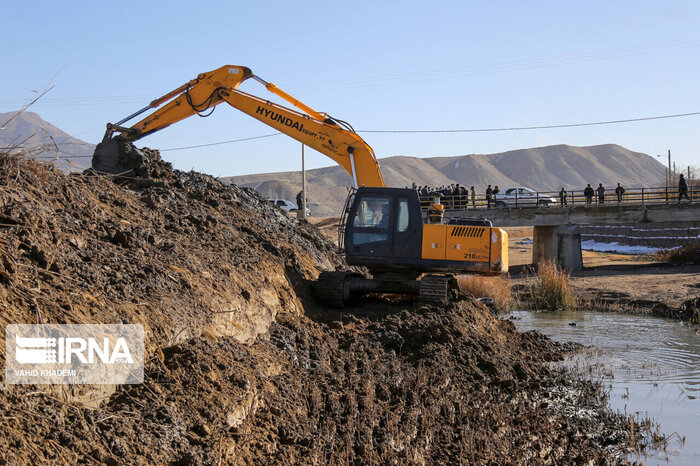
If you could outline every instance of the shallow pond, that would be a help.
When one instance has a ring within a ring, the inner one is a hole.
[[[527,311],[513,311],[512,315],[516,325],[521,331],[536,330],[558,341],[572,341],[595,347],[571,358],[566,364],[580,369],[594,379],[602,381],[609,390],[609,404],[614,409],[643,418],[648,417],[660,424],[661,432],[671,437],[666,451],[654,453],[640,460],[647,464],[700,465],[700,335],[696,335],[694,327],[661,318],[611,313],[577,312],[538,313]]]

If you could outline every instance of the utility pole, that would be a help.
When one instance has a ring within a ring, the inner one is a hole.
[[[673,177],[671,169],[671,152],[669,148],[668,153],[668,172],[669,176],[668,181],[669,179],[667,186],[670,187],[672,186],[673,178]]]
[[[302,220],[306,218],[306,207],[307,203],[306,194],[306,186],[305,167],[305,163],[304,144],[302,143],[301,149],[302,171],[302,197],[301,216]]]

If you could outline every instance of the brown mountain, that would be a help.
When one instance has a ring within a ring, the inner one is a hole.
[[[73,137],[51,124],[45,121],[36,113],[24,111],[17,116],[17,112],[0,113],[0,147],[15,147],[23,151],[29,156],[45,161],[51,161],[64,172],[81,171],[91,166],[91,157],[96,146]]]
[[[497,185],[502,189],[511,186],[523,186],[542,191],[557,191],[563,187],[570,189],[582,189],[589,183],[596,187],[599,182],[608,187],[614,187],[619,182],[626,187],[647,187],[663,185],[664,166],[653,158],[643,153],[635,152],[613,144],[585,147],[560,145],[518,150],[496,154],[425,158],[397,156],[380,159],[381,169],[388,186],[412,186],[411,184],[437,186],[458,183],[468,187],[474,185],[478,192],[483,192],[488,184]],[[336,166],[307,171],[308,195],[314,215],[336,215],[341,209],[348,190],[342,188],[351,186],[351,178],[341,167]],[[293,200],[301,185],[301,172],[281,172],[262,174],[226,177],[224,181],[255,188],[264,196]]]

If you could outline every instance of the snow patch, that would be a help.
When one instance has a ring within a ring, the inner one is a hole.
[[[604,252],[612,252],[622,254],[638,255],[641,254],[653,254],[663,249],[676,249],[674,248],[663,248],[632,245],[626,245],[615,242],[609,243],[603,243],[592,240],[581,241],[581,248],[585,250]]]

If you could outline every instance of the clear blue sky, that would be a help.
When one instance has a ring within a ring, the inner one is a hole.
[[[358,130],[437,130],[495,128],[567,124],[700,112],[700,1],[434,1],[371,1],[333,2],[323,1],[185,2],[180,0],[131,2],[0,0],[0,29],[4,32],[0,60],[0,113],[18,109],[49,83],[56,86],[30,110],[72,135],[97,144],[107,122],[116,122],[195,76],[226,64],[244,65],[312,107],[351,123]],[[380,157],[403,155],[423,157],[495,152],[554,144],[587,145],[614,143],[650,155],[671,153],[678,166],[700,165],[700,115],[615,125],[510,132],[402,134],[360,133]],[[194,168],[217,176],[300,169],[300,143],[281,135],[273,137],[197,149],[161,152],[180,169]],[[272,129],[223,104],[206,120],[196,116],[139,141],[139,145],[167,149],[271,134]],[[307,167],[329,166],[333,163],[319,153],[307,150]],[[260,96],[271,95],[250,79],[240,89]]]

